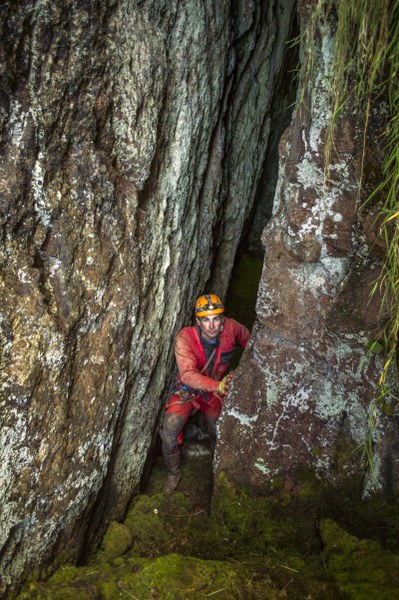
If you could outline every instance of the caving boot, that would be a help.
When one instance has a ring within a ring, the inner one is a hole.
[[[171,455],[164,454],[164,458],[165,464],[168,470],[167,480],[164,488],[164,492],[171,492],[176,490],[181,479],[180,462],[180,451],[177,451],[175,454]]]

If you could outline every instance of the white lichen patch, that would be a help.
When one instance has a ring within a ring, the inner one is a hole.
[[[323,294],[332,296],[336,296],[338,288],[349,272],[350,264],[350,259],[347,257],[341,257],[323,256],[318,263],[303,263],[293,269],[289,269],[292,280],[297,282],[300,289],[305,290],[316,296]]]
[[[279,381],[273,381],[270,377],[265,380],[267,381],[266,392],[266,402],[268,407],[270,407],[277,403],[279,400],[279,392],[280,388]]]
[[[33,120],[33,112],[31,108],[27,110],[23,108],[21,104],[17,100],[13,102],[8,122],[8,126],[10,133],[11,141],[12,145],[18,148],[20,147],[24,140],[23,139],[29,122]]]
[[[314,412],[316,416],[324,420],[328,421],[328,419],[341,415],[347,406],[347,394],[342,388],[342,383],[337,383],[339,382],[326,379],[322,382],[320,382],[320,388],[315,396],[315,405]]]
[[[312,117],[308,139],[310,150],[317,155],[322,149],[319,148],[322,139],[322,133],[328,125],[331,115],[329,88],[331,76],[331,67],[334,59],[335,47],[335,39],[330,33],[328,26],[321,26],[322,37],[321,50],[318,62],[318,67],[314,83],[311,101],[311,107]]]
[[[44,187],[44,174],[45,172],[42,163],[44,158],[42,153],[40,152],[33,168],[32,175],[31,185],[33,196],[34,208],[44,226],[49,226],[51,222],[52,206],[47,193]]]
[[[0,430],[0,504],[2,508],[0,519],[0,547],[3,547],[11,529],[17,524],[20,518],[16,496],[10,502],[9,491],[10,483],[15,481],[15,476],[22,473],[30,468],[34,458],[26,443],[27,435],[27,424],[25,415],[16,408],[9,411],[8,423],[4,423]],[[4,406],[0,405],[0,408],[4,414]]]
[[[23,268],[18,269],[17,274],[19,281],[23,284],[29,283],[31,282],[31,278],[29,273],[27,267],[23,267]]]
[[[78,447],[76,456],[81,460],[83,465],[84,465],[87,452],[91,451],[92,458],[96,460],[103,470],[107,463],[107,456],[112,440],[109,432],[105,429],[94,432],[92,436]],[[91,399],[95,401],[95,398]]]
[[[316,190],[319,194],[323,194],[324,173],[316,164],[313,157],[310,152],[306,152],[301,161],[297,165],[297,175],[298,181],[306,191],[306,189]]]
[[[47,348],[44,356],[46,365],[57,372],[65,365],[66,359],[65,343],[61,335],[53,334],[48,340],[47,344]]]
[[[233,417],[239,421],[240,425],[246,426],[247,427],[251,427],[253,423],[255,423],[258,419],[259,415],[249,416],[243,413],[236,408],[229,408],[226,412],[227,415]]]
[[[53,257],[50,257],[49,262],[49,271],[51,275],[55,275],[58,271],[62,271],[63,269],[63,265],[61,261],[57,258]]]
[[[265,462],[262,458],[258,458],[254,464],[254,467],[260,471],[265,475],[271,474],[270,473],[271,471],[270,470],[267,466]]]

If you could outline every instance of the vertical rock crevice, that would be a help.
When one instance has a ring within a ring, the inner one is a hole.
[[[218,292],[225,292],[242,227],[253,208],[256,189],[268,143],[272,89],[280,71],[294,2],[167,2],[118,0],[112,3],[73,0],[68,3],[28,0],[17,3],[6,0],[0,10],[0,129],[1,167],[0,293],[1,427],[0,439],[1,479],[0,567],[3,593],[34,569],[81,556],[85,539],[94,539],[110,518],[120,518],[139,483],[165,386],[171,375],[173,338],[190,314],[193,300],[211,278]]]
[[[216,237],[216,250],[214,256],[211,282],[212,288],[222,295],[227,291],[230,274],[230,266],[234,260],[240,241],[252,227],[255,239],[260,233],[260,214],[264,203],[259,194],[261,175],[267,168],[269,154],[273,155],[272,147],[282,131],[282,122],[288,122],[290,117],[285,111],[286,98],[293,97],[294,83],[287,67],[291,60],[295,61],[295,50],[291,52],[288,43],[295,31],[295,2],[272,2],[268,3],[251,3],[252,11],[245,4],[237,7],[237,29],[234,50],[234,55],[241,66],[233,72],[225,118],[227,135],[226,144],[228,151],[225,158],[223,216]],[[243,211],[240,196],[248,193],[252,200]],[[278,99],[284,81],[289,91]],[[251,217],[256,213],[256,218]]]

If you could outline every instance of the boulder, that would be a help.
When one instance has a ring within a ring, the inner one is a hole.
[[[376,405],[382,357],[367,350],[381,335],[387,316],[381,309],[381,289],[370,295],[380,272],[384,253],[384,242],[379,232],[378,207],[364,203],[381,160],[381,135],[384,130],[384,110],[373,110],[366,145],[363,149],[363,125],[360,108],[348,103],[337,123],[333,144],[327,152],[329,122],[331,115],[328,92],[331,80],[335,22],[326,22],[318,21],[315,36],[319,50],[315,50],[313,70],[301,81],[294,118],[280,141],[280,167],[273,216],[263,232],[265,256],[257,300],[257,317],[251,340],[236,371],[220,424],[216,471],[224,471],[238,483],[252,486],[258,491],[266,490],[277,477],[283,477],[292,489],[297,469],[309,468],[334,486],[347,483],[358,487],[359,495],[380,489],[390,492],[398,487],[399,439],[395,419]],[[307,28],[309,15],[306,1],[299,4],[302,32]],[[375,416],[374,426],[370,427],[371,415]],[[370,165],[362,172],[362,164]]]

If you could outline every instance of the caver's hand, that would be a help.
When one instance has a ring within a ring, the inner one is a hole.
[[[218,390],[218,393],[224,396],[228,393],[229,389],[229,386],[231,382],[233,374],[233,372],[231,372],[223,378],[220,382]]]

